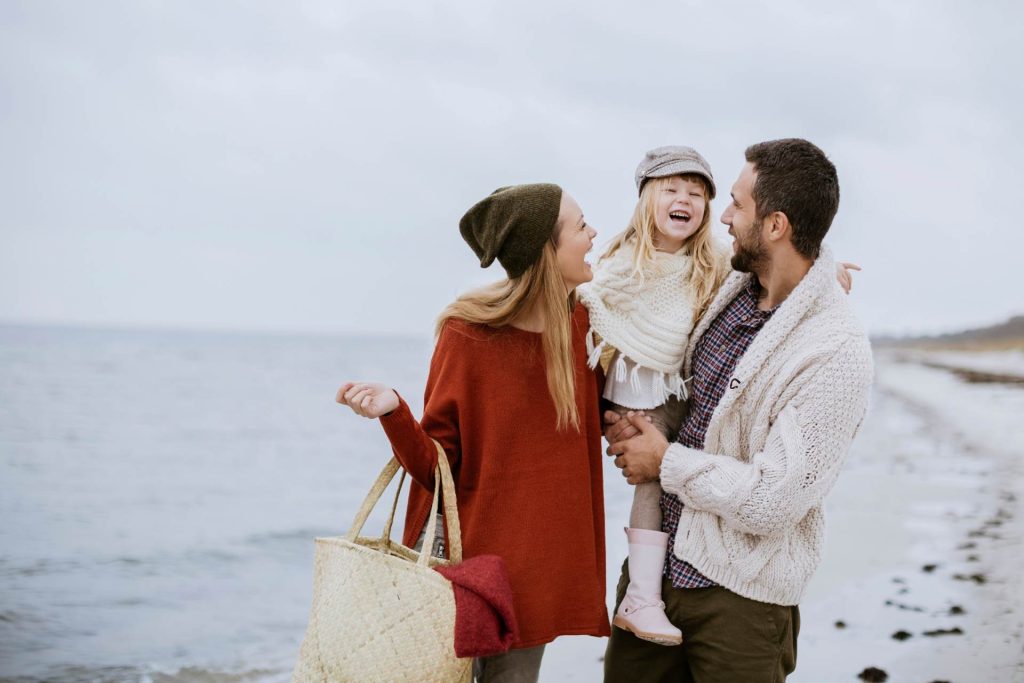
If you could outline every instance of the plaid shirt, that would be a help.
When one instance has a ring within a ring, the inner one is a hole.
[[[678,443],[691,448],[703,450],[705,435],[715,409],[728,386],[734,368],[760,330],[778,307],[765,311],[758,310],[757,304],[761,289],[757,277],[752,277],[749,283],[709,326],[695,347],[692,362],[692,374],[689,411],[677,438]],[[676,557],[674,552],[669,552],[666,559],[665,574],[676,588],[697,588],[717,585],[688,563]],[[683,504],[676,495],[663,492],[661,498],[662,530],[669,534],[669,548],[673,549]]]

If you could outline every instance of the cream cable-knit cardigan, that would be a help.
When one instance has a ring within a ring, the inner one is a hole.
[[[739,361],[707,428],[703,452],[673,443],[666,452],[660,471],[661,486],[684,502],[673,552],[712,580],[747,598],[780,605],[797,605],[821,558],[824,535],[823,499],[836,480],[846,453],[866,413],[873,368],[870,343],[835,281],[835,266],[830,251],[825,248],[808,273],[769,319]],[[695,345],[716,317],[744,287],[752,275],[732,273],[691,336],[683,372],[689,377]]]

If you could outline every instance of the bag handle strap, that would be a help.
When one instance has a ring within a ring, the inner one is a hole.
[[[386,547],[390,546],[391,542],[391,531],[396,513],[401,493],[407,473],[403,467],[400,472],[398,485],[392,503],[390,512],[381,535],[381,542]]]
[[[364,499],[346,536],[347,541],[354,542],[358,536],[370,513],[401,466],[393,456],[384,467]]]
[[[440,444],[436,440],[432,439],[437,451],[437,460],[438,464],[435,470],[435,491],[425,533],[424,546],[432,547],[436,531],[436,514],[438,506],[439,483],[441,488],[440,492],[444,507],[444,519],[446,523],[448,532],[448,557],[452,563],[457,564],[462,561],[461,528],[457,510],[455,487],[447,456]],[[418,564],[426,566],[430,551],[421,552]]]
[[[434,493],[426,529],[425,544],[432,544],[436,528],[436,517],[439,499],[443,500],[445,521],[448,529],[449,557],[452,563],[462,562],[461,529],[458,516],[455,488],[447,456],[437,440],[431,439],[437,450],[437,464],[435,468],[435,480]],[[378,476],[364,500],[346,536],[347,541],[354,542],[361,531],[368,517],[401,466],[397,459],[392,457]],[[404,469],[402,474],[390,514],[386,522],[384,539],[388,541],[405,475]],[[429,549],[421,553],[417,563],[426,566],[430,555]]]

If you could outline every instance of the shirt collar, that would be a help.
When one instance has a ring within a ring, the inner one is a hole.
[[[756,275],[752,274],[745,288],[745,293],[753,305],[752,318],[767,320],[779,307],[781,303],[768,310],[762,310],[757,307],[762,288]]]

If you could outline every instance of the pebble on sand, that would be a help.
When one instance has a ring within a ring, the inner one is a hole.
[[[915,606],[902,603],[891,600],[886,600],[884,605],[895,607],[902,610],[918,612],[923,612],[924,608],[919,606]]]
[[[962,574],[954,574],[953,579],[961,581],[972,581],[978,584],[983,584],[987,582],[987,578],[985,574],[977,573],[968,575]]]
[[[946,635],[963,635],[964,631],[959,627],[954,627],[950,629],[937,629],[929,631],[924,631],[923,635],[931,637]]]

